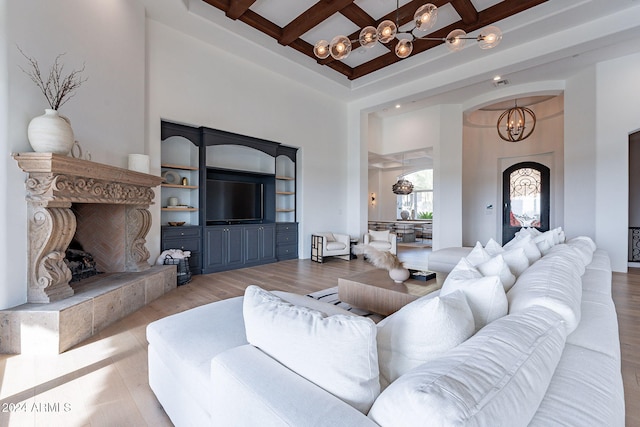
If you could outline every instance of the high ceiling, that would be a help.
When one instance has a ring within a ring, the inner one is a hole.
[[[401,31],[410,31],[414,26],[413,22],[414,12],[422,5],[429,2],[438,7],[437,23],[426,33],[413,32],[420,37],[443,39],[455,28],[470,33],[543,3],[548,0],[450,0],[401,0],[300,0],[294,1],[272,0],[201,0],[206,3],[224,12],[227,18],[240,21],[273,38],[281,45],[289,47],[344,75],[351,81],[389,66],[401,60],[394,52],[398,37],[385,44],[378,43],[371,49],[362,48],[358,41],[360,30],[367,26],[377,27],[384,19],[396,22]],[[330,41],[336,35],[346,35],[352,42],[352,54],[341,60],[335,60],[330,56],[325,59],[317,59],[313,52],[314,43],[322,39]],[[424,55],[443,41],[415,40],[411,56]]]

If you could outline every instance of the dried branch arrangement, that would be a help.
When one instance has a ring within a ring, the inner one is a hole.
[[[50,69],[46,81],[43,77],[37,60],[27,55],[18,47],[21,54],[26,58],[30,65],[28,71],[20,67],[23,72],[28,75],[44,95],[52,109],[57,110],[75,95],[75,91],[88,79],[81,76],[85,69],[85,64],[78,70],[72,70],[66,77],[63,73],[65,66],[61,63],[61,59],[64,54],[60,54],[56,57],[53,65]]]

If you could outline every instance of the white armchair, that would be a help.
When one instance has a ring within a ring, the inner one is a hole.
[[[345,234],[341,234],[329,232],[317,232],[312,234],[311,260],[321,263],[324,262],[324,257],[335,256],[345,260],[350,260],[350,236]]]
[[[397,238],[396,234],[392,233],[388,230],[380,231],[369,230],[367,234],[364,235],[363,242],[365,245],[369,245],[374,248],[381,251],[387,251],[393,254],[397,254]]]

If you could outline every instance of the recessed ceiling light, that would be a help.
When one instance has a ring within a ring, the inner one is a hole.
[[[396,104],[395,107],[397,109],[401,107],[401,105],[400,104]]]
[[[497,81],[501,80],[501,76],[497,75],[494,77],[493,76],[493,81]]]

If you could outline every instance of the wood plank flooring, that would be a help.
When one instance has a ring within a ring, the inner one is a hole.
[[[329,259],[325,264],[319,264],[306,260],[294,260],[252,268],[194,277],[192,282],[165,295],[138,311],[106,328],[97,335],[61,355],[44,356],[0,355],[0,426],[155,426],[172,426],[148,385],[147,376],[147,347],[145,329],[148,323],[171,314],[214,301],[241,295],[248,284],[257,284],[267,289],[278,289],[303,294],[336,286],[338,278],[372,270],[372,265],[360,259],[348,262],[338,259]],[[628,274],[613,273],[613,291],[619,319],[622,356],[622,369],[625,385],[627,426],[640,426],[640,270],[635,270]],[[404,251],[399,256],[420,258],[428,252]]]

